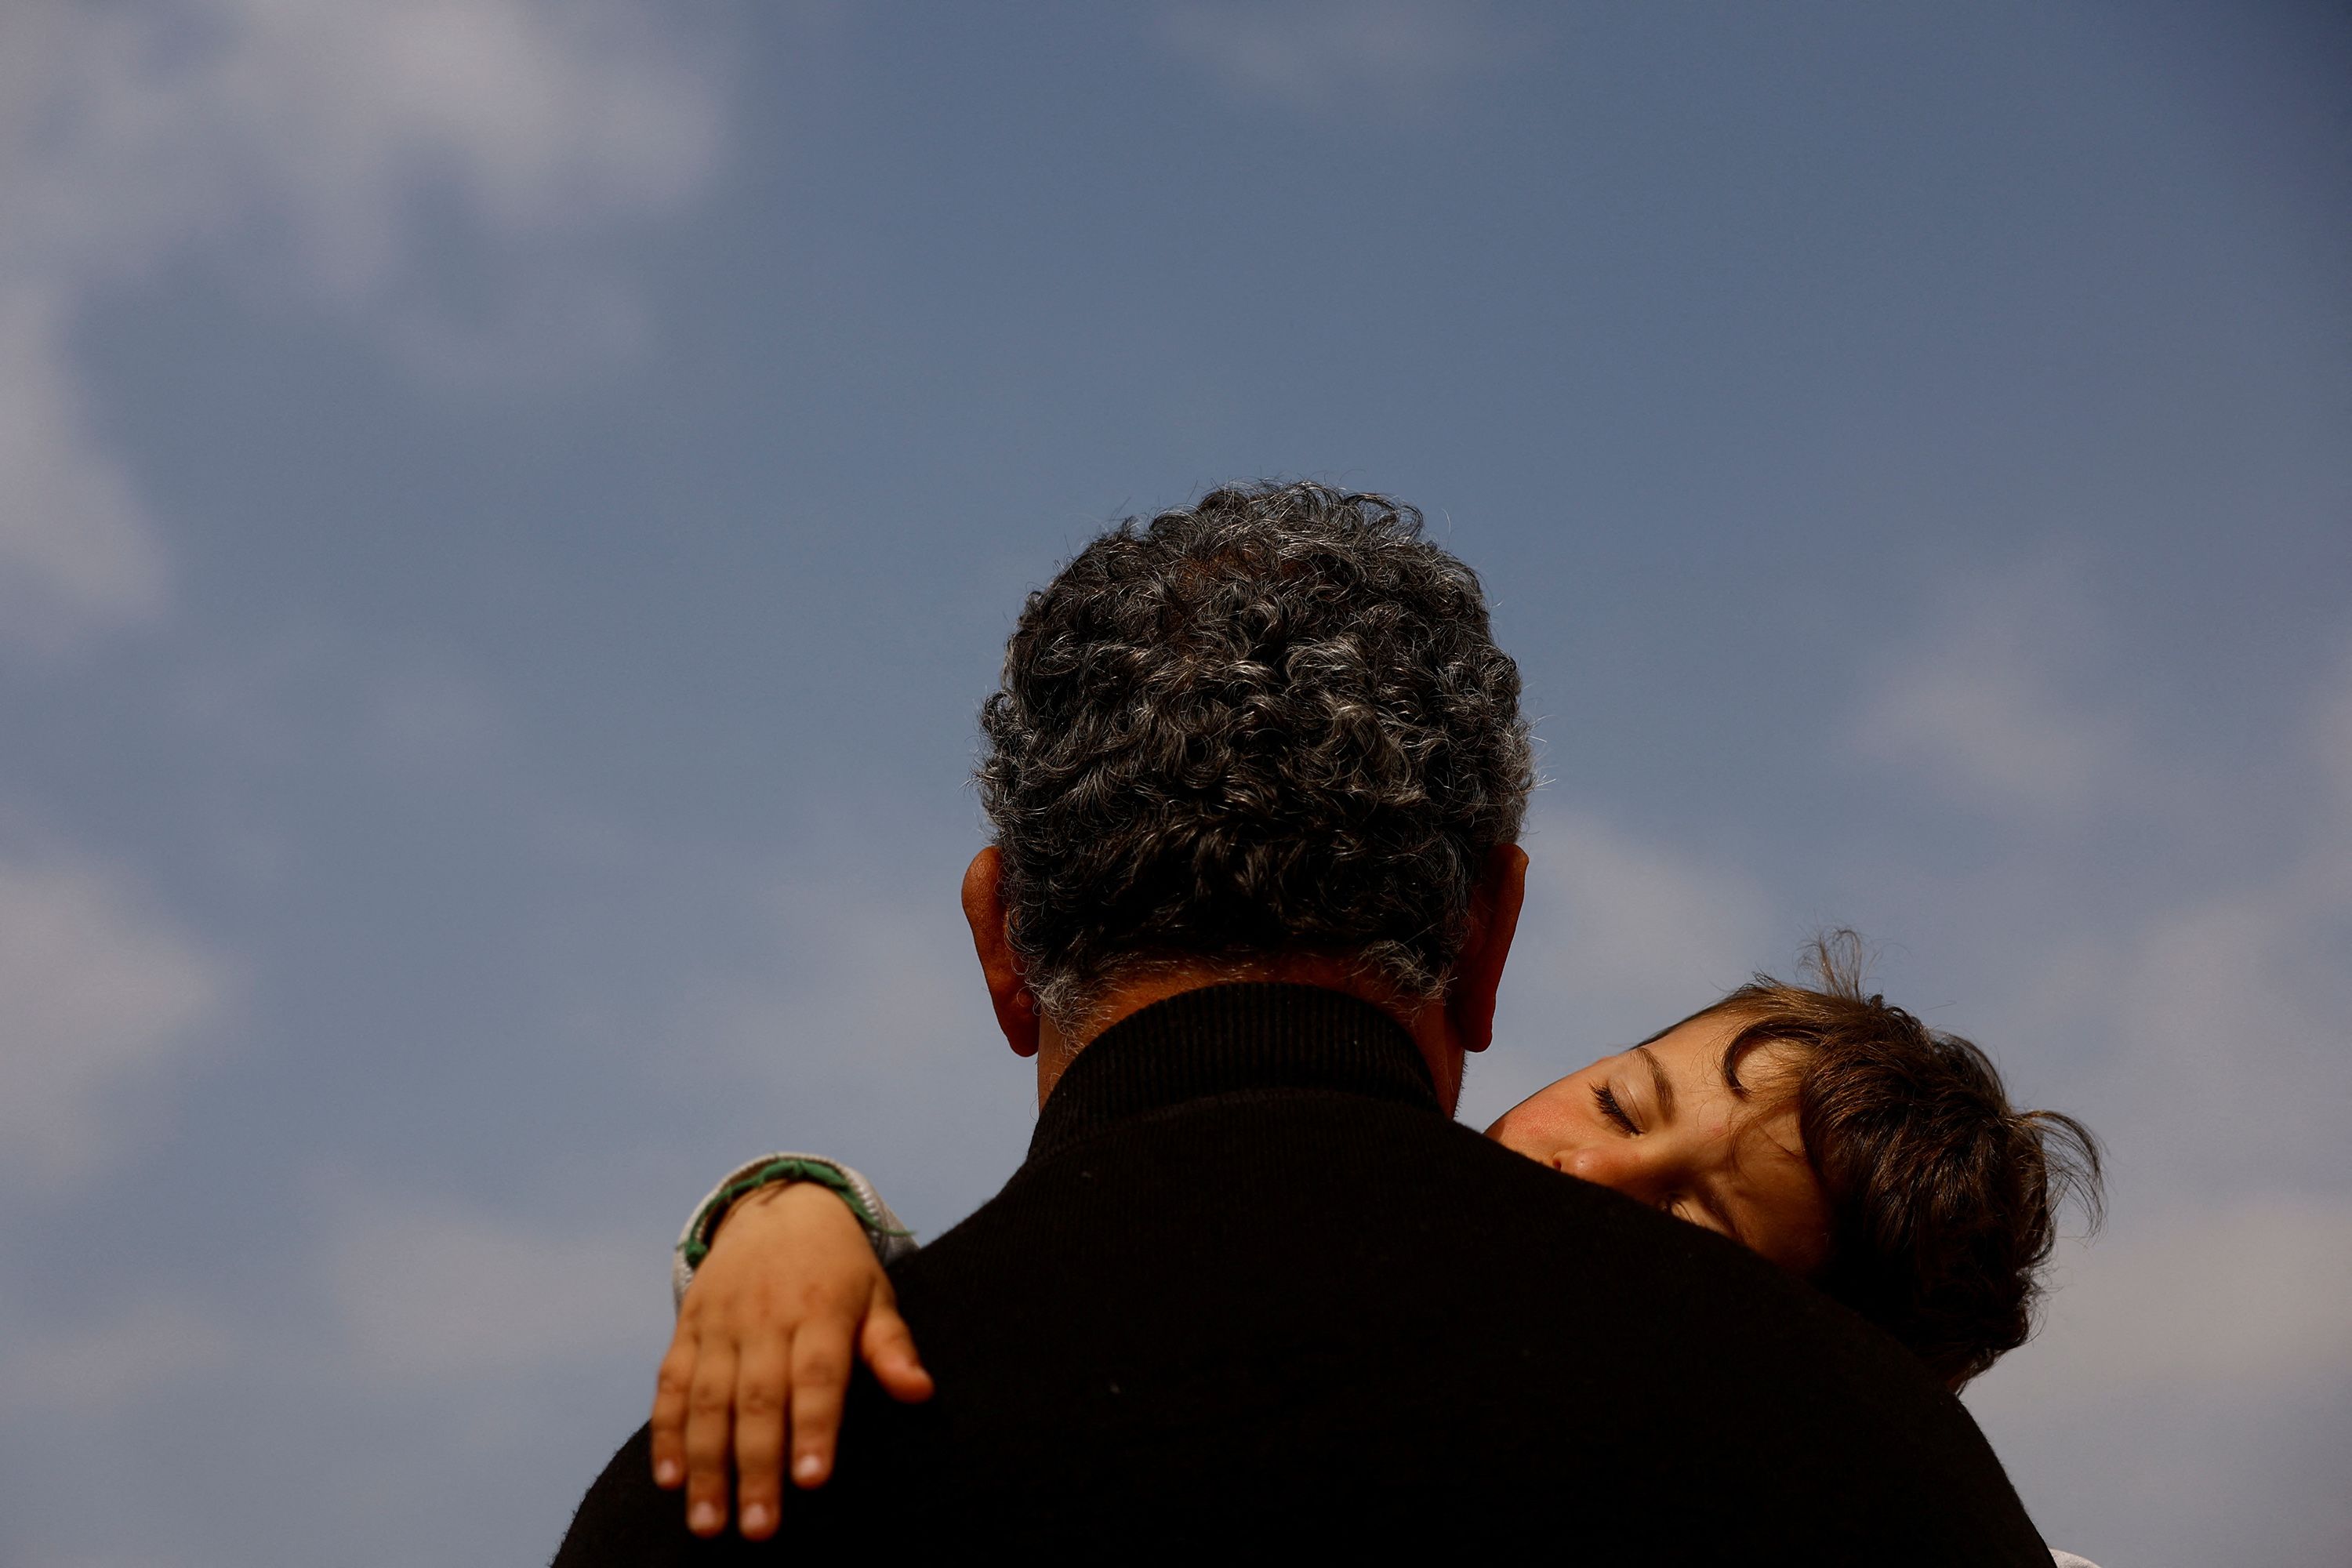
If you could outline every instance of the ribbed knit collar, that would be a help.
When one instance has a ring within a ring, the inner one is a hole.
[[[1104,1031],[1068,1065],[1041,1111],[1028,1154],[1034,1162],[1122,1119],[1205,1097],[1273,1089],[1335,1091],[1440,1109],[1427,1064],[1408,1032],[1382,1010],[1342,992],[1297,984],[1242,983],[1190,990],[1146,1007]]]

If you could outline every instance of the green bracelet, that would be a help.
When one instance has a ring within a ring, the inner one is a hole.
[[[902,1237],[912,1233],[881,1225],[850,1181],[830,1163],[786,1157],[771,1163],[719,1190],[696,1216],[681,1252],[688,1268],[698,1268],[709,1252],[709,1236],[733,1204],[761,1187],[780,1183],[807,1182],[824,1186],[839,1196],[867,1232],[885,1236]]]

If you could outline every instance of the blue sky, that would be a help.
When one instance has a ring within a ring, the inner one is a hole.
[[[1545,743],[1529,921],[1464,1114],[1475,1121],[1847,923],[1874,939],[1887,994],[1993,1050],[2022,1098],[2084,1115],[2112,1147],[2113,1222],[2064,1254],[2048,1329],[1969,1395],[2051,1540],[2114,1564],[2343,1562],[2352,1542],[2338,1458],[2352,1440],[2352,22],[2329,5],[1540,6],[1305,4],[901,8],[521,0],[34,4],[0,20],[0,1561],[52,1565],[532,1562],[644,1405],[667,1328],[666,1243],[710,1177],[761,1148],[814,1145],[855,1160],[930,1233],[994,1190],[1026,1140],[1028,1074],[993,1038],[953,900],[978,833],[972,725],[1018,601],[1097,526],[1241,475],[1307,475],[1394,492],[1486,575]]]

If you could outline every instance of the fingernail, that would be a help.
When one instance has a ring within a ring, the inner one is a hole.
[[[765,1529],[769,1521],[769,1514],[765,1504],[753,1503],[745,1506],[742,1511],[740,1522],[742,1531],[749,1532]]]
[[[822,1474],[824,1469],[824,1461],[819,1456],[812,1454],[800,1457],[794,1463],[794,1474],[796,1479],[803,1482],[814,1481]]]
[[[681,1466],[676,1460],[662,1460],[656,1465],[656,1478],[658,1484],[665,1486],[676,1485],[681,1476]]]
[[[689,1521],[690,1528],[697,1531],[710,1531],[718,1529],[722,1521],[719,1511],[716,1505],[706,1500],[694,1504],[690,1511]]]

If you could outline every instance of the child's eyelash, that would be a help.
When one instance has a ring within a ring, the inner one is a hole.
[[[1597,1105],[1603,1116],[1629,1134],[1637,1134],[1640,1131],[1620,1104],[1611,1089],[1605,1086],[1595,1087],[1593,1093]]]

